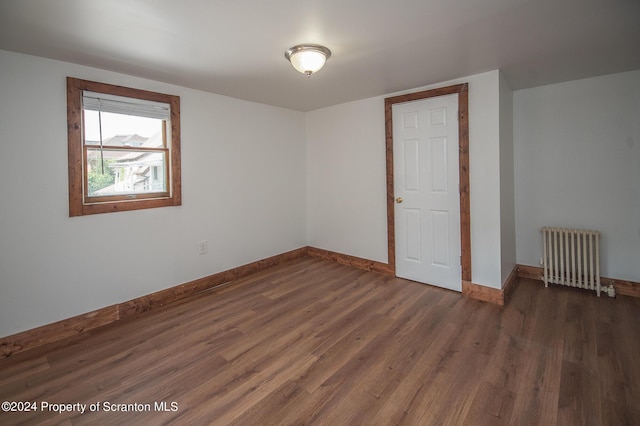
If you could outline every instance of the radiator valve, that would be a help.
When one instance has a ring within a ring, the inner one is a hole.
[[[615,297],[616,293],[615,294],[615,289],[612,283],[607,287],[605,287],[607,294],[610,297]]]

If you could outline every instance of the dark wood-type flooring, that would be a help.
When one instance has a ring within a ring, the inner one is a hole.
[[[49,346],[0,360],[0,401],[36,402],[38,411],[24,413],[0,412],[0,424],[102,424],[331,425],[640,425],[640,299],[625,296],[596,298],[595,293],[562,287],[545,289],[541,282],[520,280],[506,308],[465,298],[460,294],[316,259],[303,258],[194,297]],[[118,404],[149,404],[151,411],[63,413],[41,412],[41,403],[99,403],[116,409]],[[167,411],[158,411],[153,403],[165,401]]]

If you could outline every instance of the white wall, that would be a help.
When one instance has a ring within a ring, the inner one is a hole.
[[[0,51],[0,336],[5,336],[130,299],[306,245],[306,225],[304,113],[253,103],[91,68],[8,52]],[[69,76],[179,95],[181,99],[183,206],[68,218],[66,103],[65,76]],[[209,254],[197,254],[197,243],[208,239]]]
[[[339,105],[308,112],[306,120],[307,162],[307,221],[309,245],[371,260],[387,263],[385,144],[383,98],[374,98]]]
[[[514,166],[513,123],[513,91],[501,71],[499,80],[500,98],[500,213],[501,255],[501,281],[503,286],[516,265],[516,240],[515,217]]]
[[[347,254],[387,263],[384,110],[384,98],[395,94],[371,98],[321,109],[307,113],[306,121],[307,157],[308,245]],[[501,182],[499,148],[500,131],[499,70],[414,89],[410,92],[469,82],[470,168],[472,277],[473,283],[500,288],[502,283],[501,262],[500,186]]]
[[[517,253],[518,264],[539,265],[542,248],[540,229],[544,225],[595,229],[601,231],[601,271],[603,276],[640,282],[640,70],[630,72],[551,85],[514,92],[514,111]]]

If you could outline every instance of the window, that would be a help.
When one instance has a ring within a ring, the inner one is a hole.
[[[180,124],[179,97],[175,96],[77,79],[68,77],[67,82],[68,145],[69,167],[69,215],[73,216],[181,205],[180,140]]]

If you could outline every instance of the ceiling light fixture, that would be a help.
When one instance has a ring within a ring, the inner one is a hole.
[[[331,51],[327,48],[323,46],[314,44],[300,44],[290,48],[285,52],[285,56],[291,63],[296,70],[310,77],[314,73],[322,69],[326,61],[331,55]]]

